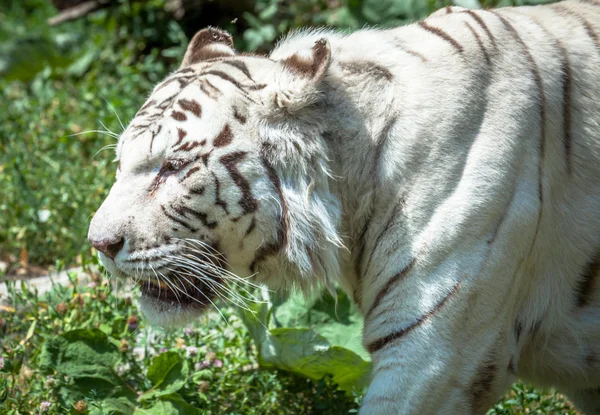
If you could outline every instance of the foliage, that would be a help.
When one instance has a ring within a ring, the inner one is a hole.
[[[330,377],[309,380],[281,371],[259,370],[256,351],[240,319],[232,309],[225,307],[220,308],[227,322],[214,312],[201,319],[196,326],[167,331],[145,326],[130,298],[117,297],[111,286],[98,275],[90,272],[91,282],[86,285],[78,284],[73,275],[70,287],[55,286],[52,291],[44,295],[26,289],[22,291],[16,289],[15,283],[9,283],[9,306],[0,309],[0,413],[9,415],[37,413],[43,403],[49,404],[47,414],[83,413],[96,414],[282,414],[345,414],[358,407],[354,398],[337,389]],[[87,408],[78,412],[76,406]]]
[[[287,298],[278,300],[273,303],[265,302],[254,304],[250,310],[240,310],[241,316],[258,348],[258,360],[261,367],[284,369],[317,380],[329,375],[342,390],[349,392],[361,391],[367,383],[370,367],[368,354],[359,343],[362,320],[357,311],[351,304],[347,296],[340,292],[336,301],[327,293],[309,302],[300,294],[291,295]]]
[[[145,326],[131,298],[123,297],[124,291],[116,291],[96,274],[89,271],[90,283],[80,284],[72,274],[70,286],[56,286],[44,296],[27,289],[17,290],[15,283],[9,283],[8,305],[0,308],[0,413],[8,415],[39,413],[45,407],[48,414],[197,414],[267,414],[271,415],[306,414],[346,414],[356,411],[362,395],[360,387],[350,394],[337,389],[333,377],[298,370],[297,353],[284,350],[272,356],[258,353],[243,323],[248,314],[237,315],[230,307],[220,307],[227,324],[214,312],[201,319],[196,326],[167,331]],[[306,310],[296,317],[304,321],[311,318],[310,328],[272,328],[295,317],[285,315],[286,302],[294,303],[287,310],[293,310],[306,300],[294,297],[285,301],[266,304],[258,318],[264,320],[268,312],[272,335],[277,336],[282,330],[294,336],[293,350],[305,345],[307,349],[324,342],[316,331],[339,320],[339,329],[346,328],[346,336],[358,336],[358,326],[348,328],[356,317],[352,312],[345,315],[340,300],[337,308],[339,319],[318,315],[330,307],[319,299],[307,301]],[[541,391],[517,382],[510,392],[488,415],[535,414],[557,413],[576,415],[565,397],[553,391]],[[316,379],[307,379],[273,367],[282,367]],[[327,368],[335,368],[337,359],[323,359]],[[266,328],[251,324],[253,337]],[[308,334],[309,341],[304,343],[296,338]],[[257,363],[262,360],[268,361],[262,370]],[[330,328],[320,333],[336,332]]]

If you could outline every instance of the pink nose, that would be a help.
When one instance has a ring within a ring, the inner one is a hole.
[[[90,239],[90,242],[94,248],[101,252],[109,258],[113,259],[123,247],[125,242],[123,238],[117,238],[113,240],[106,239],[102,240],[94,240]]]

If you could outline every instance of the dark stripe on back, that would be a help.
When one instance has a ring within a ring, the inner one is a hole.
[[[439,37],[447,42],[456,49],[457,52],[461,53],[463,52],[463,48],[458,41],[457,42],[454,38],[444,31],[442,29],[428,25],[424,20],[418,22],[418,25],[425,30]]]
[[[560,40],[556,39],[549,31],[532,16],[528,15],[526,16],[543,30],[548,38],[554,40],[556,47],[560,50],[562,59],[561,64],[561,75],[563,102],[563,143],[565,154],[566,165],[568,174],[571,174],[572,166],[571,160],[572,138],[571,126],[572,128],[571,105],[572,77],[570,60],[567,51]]]
[[[220,161],[228,171],[233,181],[243,194],[239,203],[242,209],[243,214],[253,213],[258,209],[258,201],[253,197],[250,184],[245,177],[241,174],[237,168],[237,164],[243,160],[247,153],[245,152],[235,152],[224,155],[220,159]]]
[[[579,308],[585,307],[591,303],[593,299],[593,294],[595,286],[595,281],[600,275],[600,252],[596,256],[591,259],[585,268],[576,286],[576,306]]]
[[[402,337],[421,325],[434,316],[439,311],[440,311],[450,298],[457,293],[460,287],[460,283],[457,282],[449,293],[433,308],[428,312],[404,328],[378,339],[367,345],[368,352],[372,354],[380,350],[392,342]]]
[[[490,58],[480,37],[471,25],[467,22],[465,22],[468,28],[472,33],[476,40],[480,48],[480,49],[484,56],[487,64],[489,65],[490,63]]]
[[[404,52],[418,58],[423,62],[427,62],[428,60],[425,56],[420,53],[410,49],[404,45],[400,39],[396,38],[394,38],[393,44]]]
[[[479,13],[472,10],[466,10],[465,12],[475,20],[487,34],[495,50],[497,47],[494,36],[482,18],[477,14]]]
[[[175,222],[179,224],[188,230],[193,233],[197,232],[197,230],[187,223],[179,219],[167,212],[166,208],[162,205],[161,204],[161,208],[164,214],[170,219]]]
[[[567,14],[573,17],[579,21],[579,23],[583,25],[588,35],[591,39],[595,45],[600,54],[600,38],[598,34],[594,30],[592,26],[585,17],[568,7],[563,3],[557,3],[552,5],[549,7],[563,11]]]
[[[539,69],[528,47],[522,39],[515,28],[503,16],[496,12],[491,11],[499,18],[505,27],[514,37],[523,49],[536,85],[538,91],[540,124],[540,129],[539,148],[540,158],[538,164],[538,196],[540,204],[535,233],[532,242],[530,252],[536,241],[541,221],[544,195],[543,192],[543,171],[542,167],[545,156],[546,125],[546,102],[544,88]]]

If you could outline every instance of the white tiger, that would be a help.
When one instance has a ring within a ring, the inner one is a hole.
[[[157,324],[170,325],[197,316],[236,274],[276,289],[338,284],[351,295],[365,316],[364,343],[374,362],[373,377],[360,414],[480,414],[492,406],[516,377],[562,389],[585,414],[600,414],[600,2],[587,0],[543,6],[474,11],[450,6],[415,24],[388,30],[363,30],[346,35],[330,31],[303,31],[285,38],[268,57],[235,53],[229,34],[210,28],[199,32],[189,44],[181,68],[157,86],[119,140],[117,181],[92,221],[88,236],[109,272],[135,278],[142,285],[142,310]]]

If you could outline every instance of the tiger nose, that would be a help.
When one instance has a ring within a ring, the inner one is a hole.
[[[92,246],[96,249],[101,252],[109,258],[114,259],[117,254],[123,247],[125,242],[124,238],[121,237],[110,240],[111,239],[94,240],[90,238],[89,240]]]

